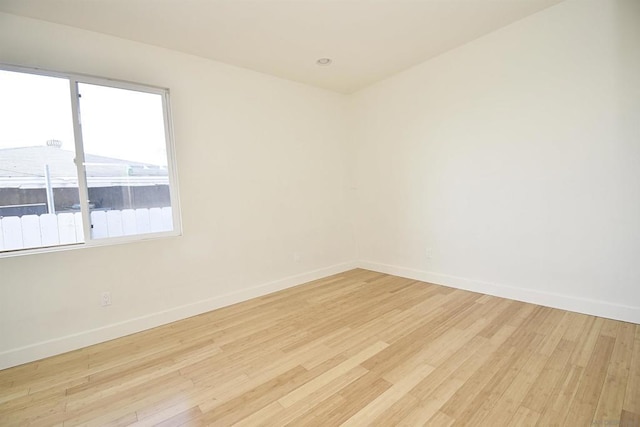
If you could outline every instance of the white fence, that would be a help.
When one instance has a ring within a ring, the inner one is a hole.
[[[26,215],[19,217],[13,216],[0,218],[0,251],[51,246],[84,242],[84,234],[82,224],[82,215],[78,213],[60,213],[56,214]],[[173,230],[172,212],[170,207],[159,208],[98,211],[91,211],[92,235],[93,239],[169,231]]]

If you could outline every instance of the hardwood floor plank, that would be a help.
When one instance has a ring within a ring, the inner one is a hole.
[[[400,421],[404,419],[410,412],[420,404],[420,400],[415,398],[410,394],[406,394],[389,407],[381,414],[373,419],[369,420],[369,424],[375,426],[395,426],[400,425]]]
[[[508,362],[509,366],[502,369],[492,377],[476,397],[459,416],[455,417],[457,424],[462,425],[474,424],[477,425],[485,423],[484,419],[501,400],[503,396],[512,384],[517,376],[522,373],[527,373],[526,369],[527,365],[533,365],[537,368],[536,362],[531,362],[531,358],[535,356],[535,349],[538,348],[542,340],[542,336],[534,333],[525,351],[516,353]],[[504,402],[508,406],[509,402]]]
[[[536,425],[539,418],[540,414],[525,407],[520,406],[514,415],[510,420],[508,425],[516,427],[532,427]]]
[[[634,427],[640,425],[640,414],[636,413],[628,412],[630,411],[623,410],[620,417],[619,422],[620,427]],[[618,421],[614,419],[613,422]]]
[[[408,393],[419,399],[430,394],[439,386],[451,377],[461,379],[466,377],[460,374],[460,371],[467,367],[465,364],[470,359],[479,364],[483,363],[489,356],[490,343],[484,338],[480,337],[475,337],[453,354],[430,374],[413,387]],[[469,377],[475,369],[467,369]]]
[[[414,407],[398,424],[410,426],[415,425],[421,425],[426,423],[440,412],[455,422],[454,418],[442,412],[441,409],[452,396],[460,390],[464,383],[463,381],[453,378],[442,383],[432,392],[428,395],[423,397],[419,400],[419,404]]]
[[[588,328],[583,331],[583,335],[580,339],[578,348],[576,350],[572,355],[571,359],[571,363],[578,366],[586,367],[594,351],[598,339],[600,335],[600,330],[604,320],[600,318],[590,318],[587,322]]]
[[[335,395],[349,385],[369,372],[367,370],[358,365],[353,369],[341,376],[323,386],[309,395],[304,399],[287,408],[283,408],[280,412],[270,417],[266,417],[260,422],[254,425],[272,426],[275,425],[287,425],[307,413],[326,400]],[[246,422],[243,419],[241,423]],[[250,423],[245,425],[251,426]],[[278,403],[281,408],[283,406]]]
[[[392,385],[373,372],[369,372],[350,384],[346,387],[330,397],[301,416],[288,424],[292,426],[309,425],[320,425],[318,424],[335,426],[341,424],[372,401],[386,390]]]
[[[522,402],[523,406],[535,412],[541,412],[545,407],[549,401],[550,397],[556,393],[554,387],[562,377],[567,368],[568,362],[575,345],[575,343],[567,340],[561,340],[553,352],[548,359],[546,365],[537,377],[534,383],[525,397]]]
[[[607,336],[615,338],[615,342],[604,384],[601,391],[597,408],[595,413],[593,422],[602,422],[615,419],[621,414],[630,371],[633,348],[635,325],[624,323],[609,321],[608,323],[614,326],[603,332],[603,336]]]
[[[141,423],[135,423],[131,426],[143,426],[166,427],[172,427],[176,426],[185,425],[194,426],[196,423],[196,421],[202,414],[198,406],[189,408],[161,421],[152,420],[154,421],[148,420],[144,421]]]
[[[633,418],[633,415],[638,416],[640,413],[640,325],[635,325],[635,335],[634,339],[632,359],[631,359],[629,375],[623,404],[623,410],[627,413],[627,417]]]
[[[565,368],[561,377],[541,410],[541,414],[536,425],[543,427],[550,426],[563,426],[570,406],[573,401],[584,372],[584,368],[579,366],[571,365],[568,363]]]
[[[267,381],[252,389],[209,410],[203,409],[203,405],[199,405],[202,412],[201,420],[210,425],[219,425],[223,426],[232,424],[240,420],[265,407],[283,395],[307,381],[311,376],[310,372],[300,366],[297,366],[292,369]]]
[[[499,396],[496,400],[495,404],[491,407],[485,403],[483,410],[486,414],[482,419],[482,423],[486,425],[512,425],[511,419],[515,417],[523,398],[530,389],[535,380],[542,370],[547,360],[547,356],[534,352],[526,361],[510,384],[504,391],[503,395]],[[478,412],[478,420],[482,416],[481,412]]]
[[[609,336],[599,335],[596,341],[582,378],[571,406],[568,412],[567,421],[579,425],[591,424],[602,390],[609,362],[613,349],[615,340]]]
[[[332,368],[279,399],[278,401],[282,406],[286,408],[291,406],[328,383],[359,365],[363,362],[377,354],[384,349],[388,347],[388,344],[383,342],[376,342],[376,343],[354,356],[348,359],[336,366]]]
[[[348,426],[358,426],[366,424],[370,420],[379,416],[391,406],[393,405],[404,396],[419,382],[429,375],[435,369],[431,366],[426,364],[418,366],[411,371],[403,378],[397,381],[383,393],[369,403],[363,408],[341,425]]]
[[[448,427],[454,424],[455,420],[443,413],[438,411],[433,417],[429,419],[425,425],[443,427]]]
[[[547,337],[543,346],[537,350],[540,354],[551,356],[566,333],[566,332],[570,325],[570,313],[558,311],[561,315],[555,325],[550,325],[551,333],[545,333],[543,330],[541,333],[545,334]]]

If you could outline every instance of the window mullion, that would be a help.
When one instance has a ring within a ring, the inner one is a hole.
[[[85,243],[91,242],[91,222],[89,205],[88,186],[85,168],[85,156],[83,143],[82,130],[79,102],[80,95],[78,89],[78,81],[70,78],[70,86],[73,126],[75,143],[75,162],[77,170],[79,195],[81,211],[83,222],[84,239]]]
[[[168,97],[168,91],[162,94],[163,115],[164,121],[165,142],[168,158],[168,163],[167,165],[170,185],[169,189],[170,195],[171,207],[179,206],[178,197],[178,183],[175,165],[175,154],[173,144],[170,142],[173,141],[173,134],[172,123],[170,119],[170,105]],[[179,209],[174,208],[172,211],[172,215],[173,223],[175,228],[181,228],[180,221]]]

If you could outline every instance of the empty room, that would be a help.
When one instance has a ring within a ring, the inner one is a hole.
[[[339,426],[640,426],[640,0],[0,0],[0,426]]]

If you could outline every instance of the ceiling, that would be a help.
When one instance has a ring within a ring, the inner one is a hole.
[[[350,93],[557,3],[561,0],[259,0],[0,0],[0,11],[72,26],[184,52],[300,82],[344,93]],[[323,57],[332,58],[331,66],[317,66],[316,60]]]

